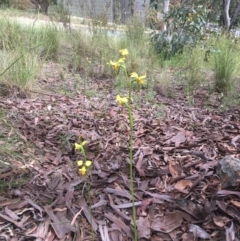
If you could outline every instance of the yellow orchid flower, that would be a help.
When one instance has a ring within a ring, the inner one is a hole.
[[[85,175],[87,171],[86,167],[84,165],[83,167],[79,169],[79,171],[81,175]]]
[[[75,150],[80,150],[82,146],[79,144],[75,143]]]
[[[87,56],[86,60],[90,65],[92,63],[91,60],[90,61],[88,57]]]
[[[119,52],[122,56],[126,57],[129,53],[127,49],[126,48],[124,49],[119,50]]]
[[[84,163],[83,161],[82,160],[78,160],[80,161],[77,161],[77,165],[80,167],[84,164],[84,166],[89,167],[91,166],[92,162],[88,160]]]
[[[116,100],[120,106],[121,105],[128,103],[128,98],[126,97],[122,97],[119,95],[116,96]]]
[[[114,62],[110,60],[110,64],[111,64],[114,70],[118,70],[120,66],[118,62]]]
[[[140,84],[144,84],[144,79],[146,78],[146,74],[142,76],[137,76],[139,75],[135,72],[131,73],[130,76],[131,78],[135,78],[138,83]]]
[[[82,160],[78,160],[80,161],[77,161],[77,164],[80,168],[83,164],[83,161]]]
[[[82,168],[79,168],[79,172],[81,175],[85,175],[88,170],[88,169],[92,164],[92,162],[88,160],[84,162],[85,161],[79,160],[78,162],[77,160],[77,165]]]
[[[114,70],[118,70],[122,65],[123,63],[124,65],[125,59],[126,58],[121,58],[116,62],[114,62],[110,60],[110,65],[112,65]]]
[[[87,143],[87,141],[83,141],[83,142],[79,144],[75,143],[75,150],[82,150],[83,148]]]
[[[84,146],[89,142],[85,141],[84,141],[80,144],[83,146]]]
[[[92,164],[92,162],[88,160],[85,162],[85,166],[88,167],[90,167]]]

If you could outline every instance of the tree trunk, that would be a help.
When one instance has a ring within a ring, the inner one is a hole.
[[[168,13],[169,9],[170,0],[164,0],[163,9],[163,13],[166,14]]]
[[[236,9],[232,18],[232,20],[230,24],[229,28],[230,30],[233,26],[233,25],[235,22],[240,12],[240,3],[239,3],[237,8]]]
[[[229,15],[229,11],[231,0],[223,0],[223,24],[226,29],[229,30],[230,25],[231,21],[230,23],[231,20]]]
[[[130,6],[131,12],[131,16],[135,15],[134,14],[134,5],[135,1],[134,0],[130,0],[129,4]]]
[[[169,9],[170,0],[164,0],[163,9],[163,13],[166,14],[168,13]],[[166,31],[167,29],[167,27],[165,23],[164,23],[162,27],[162,31]]]

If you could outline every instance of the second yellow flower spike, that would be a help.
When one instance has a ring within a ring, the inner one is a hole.
[[[139,75],[135,72],[131,73],[130,76],[131,78],[135,78],[138,83],[140,84],[144,84],[144,79],[146,78],[146,74],[142,76],[137,76]]]
[[[88,169],[92,164],[92,162],[88,160],[84,162],[85,161],[79,160],[78,162],[77,160],[77,165],[82,168],[79,168],[79,172],[81,175],[85,175],[88,170]]]
[[[119,50],[119,52],[122,56],[126,57],[129,53],[127,49],[126,48],[124,49]]]
[[[110,60],[110,66],[111,64],[114,70],[118,70],[121,66],[124,66],[125,58],[121,58],[116,62],[114,62]]]
[[[91,166],[92,162],[88,160],[85,162],[85,166],[87,167]]]
[[[86,167],[84,165],[83,167],[79,169],[79,171],[81,175],[85,175],[87,171]]]
[[[114,70],[118,70],[120,66],[118,62],[114,62],[110,60],[110,64],[111,64]]]
[[[116,96],[116,101],[117,101],[119,105],[127,104],[128,102],[128,98],[126,97],[122,97],[119,95]]]
[[[79,144],[75,143],[75,149],[78,150],[82,150],[82,149],[87,143],[87,141],[83,141],[83,142]]]
[[[82,160],[78,160],[80,161],[77,161],[77,164],[80,168],[83,164],[83,161]]]

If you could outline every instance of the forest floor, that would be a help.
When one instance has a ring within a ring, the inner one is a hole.
[[[113,79],[96,74],[89,81],[90,90],[76,89],[77,80],[71,73],[71,68],[65,70],[64,80],[60,78],[57,63],[47,62],[43,67],[42,73],[37,82],[38,90],[22,93],[17,90],[0,97],[1,117],[1,135],[0,144],[1,162],[10,164],[1,168],[0,177],[1,190],[0,203],[0,237],[4,240],[107,240],[133,240],[133,227],[129,169],[129,139],[130,133],[127,109],[116,104],[117,93]],[[219,176],[219,161],[226,156],[233,156],[240,159],[240,106],[223,109],[220,94],[210,94],[206,88],[200,88],[193,93],[191,105],[182,85],[174,85],[171,90],[171,97],[160,91],[150,98],[146,94],[145,89],[135,90],[133,94],[134,100],[132,107],[134,124],[133,163],[134,194],[137,216],[138,240],[164,241],[214,240],[240,240],[240,191],[238,187],[230,189],[223,188]],[[93,164],[87,176],[80,176],[76,162],[84,157],[74,149],[74,143],[79,143],[79,139],[88,141],[85,147],[87,160],[91,160]],[[6,145],[12,152],[7,152]]]

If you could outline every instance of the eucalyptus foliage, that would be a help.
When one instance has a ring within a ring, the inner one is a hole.
[[[187,6],[177,5],[169,11],[169,13],[164,17],[164,21],[166,24],[166,30],[161,32],[162,31],[154,31],[152,34],[152,42],[154,43],[156,51],[164,57],[164,59],[171,59],[174,55],[183,53],[184,46],[191,48],[195,46],[198,41],[205,35],[208,11],[205,5],[196,5],[192,4]]]
[[[0,0],[0,8],[2,5],[9,6],[9,0]]]

